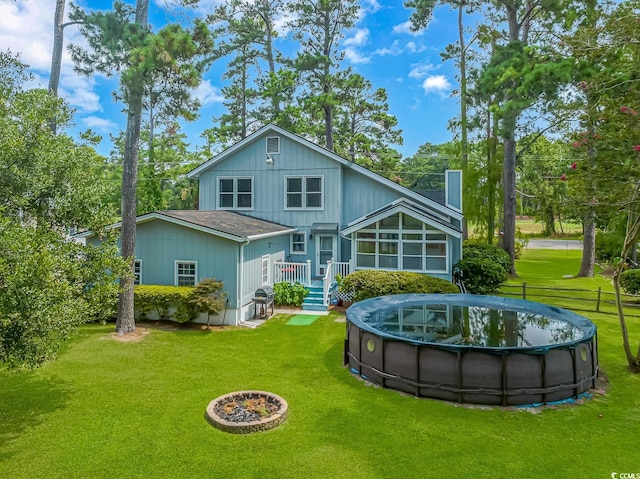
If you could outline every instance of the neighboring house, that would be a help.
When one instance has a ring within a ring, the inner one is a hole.
[[[451,280],[453,266],[461,257],[461,171],[446,171],[445,191],[431,197],[440,198],[440,202],[406,188],[345,159],[330,151],[274,125],[267,125],[191,171],[187,177],[199,180],[199,211],[159,211],[138,217],[136,248],[136,281],[143,284],[194,284],[203,278],[212,277],[222,281],[230,301],[225,323],[238,324],[253,316],[252,298],[257,287],[281,281],[299,281],[308,286],[317,285],[317,307],[326,308],[329,292],[336,275],[359,269],[405,270],[424,273]]]

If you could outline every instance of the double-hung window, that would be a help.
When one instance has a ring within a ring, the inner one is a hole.
[[[290,250],[291,254],[306,254],[306,232],[299,232],[291,234],[291,241]]]
[[[142,260],[138,259],[134,259],[134,285],[138,285],[142,284]]]
[[[286,186],[285,187],[285,201],[286,209],[323,209],[323,178],[320,176],[287,176],[285,179]]]
[[[244,209],[249,210],[253,209],[253,177],[220,177],[218,180],[218,203],[219,209]]]
[[[196,284],[197,272],[197,261],[175,261],[175,286],[193,286]]]

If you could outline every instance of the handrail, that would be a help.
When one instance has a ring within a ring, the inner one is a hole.
[[[323,305],[328,306],[330,302],[331,289],[335,283],[335,279],[337,275],[344,277],[350,273],[350,263],[346,262],[336,262],[333,258],[327,262],[323,279]]]

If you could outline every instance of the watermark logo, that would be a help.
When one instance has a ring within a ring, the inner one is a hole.
[[[632,473],[626,472],[622,473],[612,472],[611,473],[610,475],[611,479],[640,479],[640,472],[636,473]]]

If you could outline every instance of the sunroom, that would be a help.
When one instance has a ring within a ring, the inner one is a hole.
[[[342,236],[351,240],[351,267],[356,270],[368,269],[397,270],[425,273],[450,280],[453,266],[460,258],[459,242],[452,239],[462,237],[458,227],[451,223],[451,219],[436,212],[432,212],[403,198],[351,223],[341,232]]]

